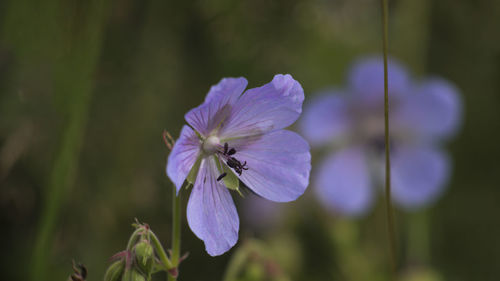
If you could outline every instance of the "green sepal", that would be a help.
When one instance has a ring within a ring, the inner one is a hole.
[[[106,272],[104,276],[104,281],[119,281],[123,273],[125,263],[123,260],[119,260],[110,265]]]
[[[190,183],[185,187],[189,187],[189,184],[191,185],[194,185],[201,163],[202,159],[202,155],[198,155],[198,156],[193,166],[186,179],[188,183]]]
[[[139,272],[139,271],[133,268],[127,270],[126,269],[121,281],[146,281],[146,279],[144,275]]]
[[[226,176],[221,180],[223,180],[226,187],[231,190],[235,190],[237,192],[243,197],[243,195],[240,190],[239,187],[239,180],[238,178],[230,168],[226,165],[222,164],[222,168],[221,166],[221,162],[216,159],[215,160],[216,164],[219,172],[222,174],[222,173],[226,173]]]
[[[154,257],[154,253],[152,245],[146,240],[144,240],[136,244],[135,248],[135,252],[136,260],[138,266],[142,271],[148,275],[151,273],[153,265]]]

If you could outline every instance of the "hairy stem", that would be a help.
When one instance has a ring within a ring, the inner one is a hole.
[[[143,229],[139,228],[137,228],[133,233],[129,239],[128,243],[127,244],[126,250],[128,251],[132,250],[133,247],[135,243],[139,237],[139,236],[143,231]]]
[[[388,0],[381,0],[382,11],[383,41],[383,50],[384,72],[384,116],[385,138],[385,198],[386,204],[387,222],[389,241],[391,265],[393,276],[393,280],[395,275],[397,265],[395,233],[393,210],[391,196],[391,180],[390,149],[389,126],[389,108],[388,85],[388,65],[387,61],[388,47]]]
[[[176,189],[175,186],[172,190],[172,207],[173,205],[172,214],[172,221],[173,225],[172,230],[172,251],[171,260],[173,268],[177,268],[179,264],[180,253],[181,233],[181,229],[180,225],[181,219],[181,196],[176,194]],[[168,273],[168,280],[176,280],[176,277]]]
[[[168,270],[172,268],[173,268],[172,262],[171,262],[161,244],[161,243],[157,237],[153,232],[150,232],[150,236],[151,240],[155,247],[157,251],[157,253],[164,267]]]

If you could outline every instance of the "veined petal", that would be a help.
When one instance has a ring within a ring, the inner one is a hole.
[[[462,107],[458,89],[453,85],[443,79],[437,78],[432,78],[422,82],[412,94],[404,98],[394,114],[394,124],[404,130],[412,130],[418,137],[422,137],[428,139],[438,139],[450,136],[454,134],[461,123]]]
[[[284,128],[295,122],[299,116],[302,110],[302,105],[304,98],[304,92],[301,85],[288,74],[286,75],[276,75],[270,83],[260,87],[247,90],[236,102],[233,107],[231,114],[227,121],[221,129],[220,138],[233,138],[261,134],[270,131]]]
[[[175,185],[178,192],[187,176],[195,163],[200,151],[200,142],[196,134],[190,127],[185,125],[182,129],[179,138],[176,142],[168,158],[167,167],[167,175]]]
[[[231,111],[231,107],[235,102],[247,86],[247,79],[240,77],[242,78],[224,78],[217,85],[212,86],[203,104],[189,111],[185,116],[186,121],[198,132],[203,135],[206,136],[214,129],[221,124]]]
[[[237,152],[234,156],[240,161],[246,161],[248,169],[244,171],[238,178],[257,194],[269,200],[280,202],[286,202],[294,200],[303,194],[309,182],[309,177],[311,166],[310,162],[311,160],[309,144],[300,136],[293,132],[285,130],[278,130],[267,134],[239,139],[230,142],[230,147],[235,147]]]
[[[449,161],[445,154],[441,151],[435,148],[427,147],[405,147],[403,146],[396,149],[392,155],[391,164],[392,194],[393,198],[397,204],[408,209],[413,209],[422,207],[435,201],[442,193],[449,176]]]
[[[300,128],[304,135],[310,142],[313,146],[328,143],[346,133],[351,125],[351,119],[348,114],[348,105],[342,92],[334,91],[325,92],[325,93],[315,99],[305,107],[303,115],[299,121]]]
[[[342,149],[326,158],[315,175],[315,189],[318,199],[328,208],[349,216],[358,216],[364,214],[372,206],[374,189],[371,182],[369,169],[365,153],[361,148],[357,147]]]
[[[209,157],[202,160],[199,172],[188,202],[187,211],[187,219],[190,227],[197,237],[204,241],[207,253],[213,256],[221,255],[234,246],[238,239],[239,221],[238,215],[232,198],[227,188],[221,182],[216,180],[219,174],[216,165],[214,157]]]
[[[367,57],[357,60],[350,69],[348,76],[348,82],[349,88],[352,92],[353,96],[357,99],[358,103],[369,105],[379,104],[383,102],[384,84],[384,66],[382,57],[374,56],[376,57]],[[409,76],[405,68],[394,59],[390,59],[388,62],[389,95],[396,98],[407,94],[410,88],[410,81]]]

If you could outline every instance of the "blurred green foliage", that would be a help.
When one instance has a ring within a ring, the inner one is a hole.
[[[35,280],[62,280],[71,274],[71,259],[83,262],[89,270],[89,280],[101,280],[111,254],[124,249],[134,217],[151,224],[165,244],[170,238],[170,183],[164,172],[167,151],[160,136],[165,128],[176,137],[182,125],[184,113],[201,102],[211,85],[228,76],[245,76],[252,87],[268,82],[277,73],[290,73],[303,85],[307,96],[320,89],[343,82],[345,68],[356,55],[381,52],[380,4],[374,0],[173,1],[105,0],[12,0],[0,2],[0,199],[2,231],[1,271],[3,280],[27,280],[32,273]],[[405,63],[419,75],[426,73],[441,75],[455,82],[463,92],[465,116],[463,129],[450,148],[454,162],[454,172],[447,194],[432,208],[420,214],[397,213],[402,275],[408,280],[497,280],[500,273],[500,244],[496,242],[500,234],[500,194],[498,182],[500,144],[500,79],[500,1],[399,0],[390,2],[390,53]],[[181,266],[181,280],[221,280],[227,264],[240,247],[245,248],[250,237],[259,236],[272,251],[265,257],[283,269],[282,280],[365,280],[385,280],[387,249],[383,210],[376,210],[367,218],[353,222],[340,220],[317,208],[309,191],[299,201],[291,204],[291,217],[276,230],[261,235],[243,225],[238,246],[222,257],[212,258],[206,254],[201,243],[184,223],[182,231],[182,249],[192,253]],[[248,278],[263,273],[259,259],[253,259],[244,271]],[[44,260],[36,269],[31,261],[38,256]]]

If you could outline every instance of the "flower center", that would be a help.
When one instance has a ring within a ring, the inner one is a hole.
[[[223,146],[220,143],[220,139],[215,136],[210,136],[204,140],[202,145],[202,149],[205,153],[210,155],[214,154],[218,155],[216,157],[222,167],[222,163],[219,161],[225,161],[226,165],[230,168],[234,170],[238,175],[241,175],[243,171],[248,169],[246,161],[243,162],[243,163],[233,156],[236,152],[235,148],[229,146],[226,141]],[[228,174],[224,172],[217,178],[218,182]]]
[[[203,151],[209,154],[213,154],[220,150],[221,145],[220,144],[220,140],[218,137],[214,136],[209,136],[203,143],[202,147]]]

